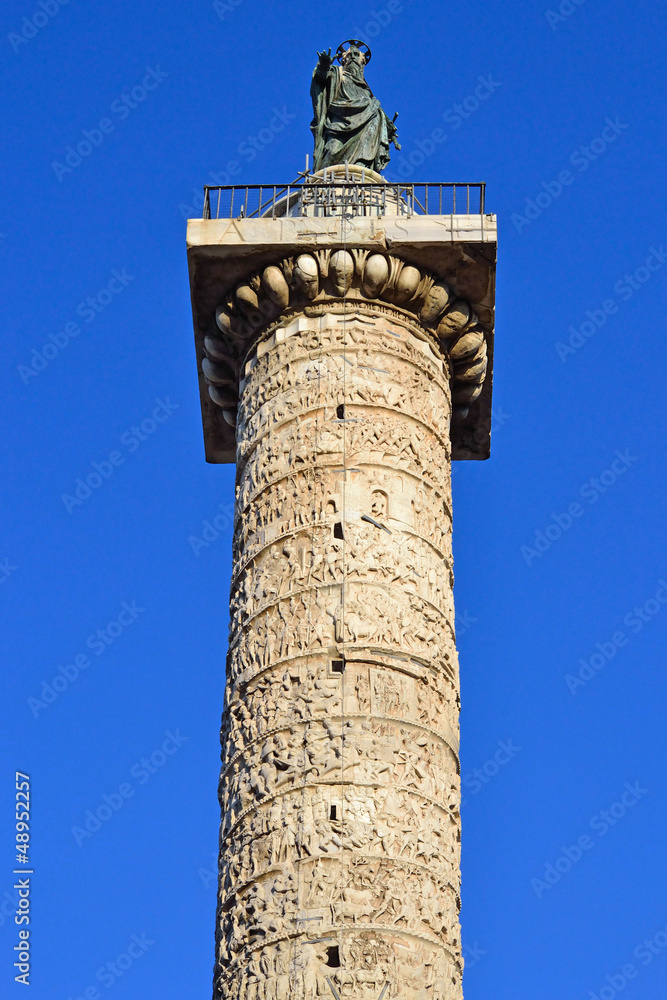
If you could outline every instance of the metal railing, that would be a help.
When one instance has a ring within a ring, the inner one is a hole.
[[[485,183],[388,183],[345,181],[321,182],[306,178],[289,184],[275,185],[216,186],[206,185],[204,189],[203,219],[269,217],[267,218],[351,215],[355,216],[485,214]]]

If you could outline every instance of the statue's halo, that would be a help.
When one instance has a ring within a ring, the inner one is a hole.
[[[339,45],[334,58],[334,61],[341,62],[342,57],[347,50],[346,45],[348,48],[353,45],[363,52],[365,57],[365,64],[369,64],[371,57],[371,51],[369,46],[364,42],[358,39],[348,39]]]

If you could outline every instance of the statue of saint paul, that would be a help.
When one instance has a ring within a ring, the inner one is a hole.
[[[398,149],[396,125],[387,116],[365,80],[364,69],[372,54],[365,44],[357,39],[342,44],[332,59],[331,51],[318,53],[318,63],[313,74],[311,89],[314,113],[311,129],[314,135],[314,170],[342,163],[361,165],[379,172],[387,166],[390,160],[389,149],[391,142]]]

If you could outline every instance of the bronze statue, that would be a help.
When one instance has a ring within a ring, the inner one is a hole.
[[[371,51],[365,43],[357,39],[351,39],[341,44],[332,59],[330,48],[327,52],[318,52],[318,63],[313,74],[311,88],[314,116],[311,126],[314,136],[314,170],[345,163],[361,165],[377,171],[384,169],[390,161],[389,148],[391,143],[400,150],[395,122],[397,115],[390,120],[373,94],[364,78],[364,67],[371,59]]]

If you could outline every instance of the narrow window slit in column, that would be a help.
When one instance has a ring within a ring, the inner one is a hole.
[[[336,417],[333,422],[339,423],[343,423],[358,422],[356,418],[345,418],[345,404],[339,404],[336,408]]]
[[[339,521],[334,523],[333,534],[334,538],[339,539],[344,539],[344,535],[343,526],[342,522]]]
[[[340,967],[339,946],[331,946],[327,948],[327,963],[326,963],[328,967],[336,968]]]

